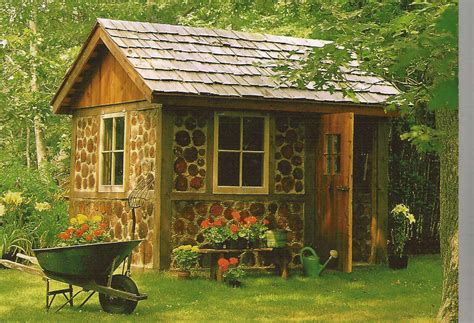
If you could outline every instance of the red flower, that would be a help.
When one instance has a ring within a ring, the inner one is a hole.
[[[214,221],[214,226],[217,227],[222,227],[223,225],[223,221],[221,219],[217,219],[219,220]]]
[[[256,217],[252,216],[249,216],[245,218],[244,221],[248,224],[252,225],[256,223],[257,221]]]
[[[100,229],[96,229],[98,230],[94,230],[93,235],[97,237],[103,234],[104,232],[104,230]]]
[[[202,221],[201,224],[201,228],[208,228],[210,225],[210,221],[207,219],[206,219]]]
[[[81,230],[84,232],[88,230],[89,229],[89,225],[87,223],[83,223],[81,226]]]
[[[240,221],[241,219],[240,213],[236,211],[232,211],[231,213],[232,217],[235,221]]]
[[[239,230],[238,226],[234,224],[232,224],[231,226],[230,224],[230,228],[232,232],[233,234],[234,232],[234,234],[238,232]]]
[[[232,258],[229,258],[229,263],[230,265],[234,265],[238,264],[239,261],[238,258],[234,257],[230,257]]]
[[[84,232],[82,230],[78,229],[75,231],[75,234],[77,238],[83,237],[82,236]]]
[[[85,237],[86,241],[92,241],[93,240],[93,236],[92,235],[88,235]]]
[[[226,267],[226,266],[228,267],[229,266],[229,262],[228,260],[224,258],[220,258],[218,261],[218,266],[221,267]]]
[[[268,225],[269,224],[269,220],[265,219],[264,218],[262,222],[264,225]]]
[[[109,226],[108,225],[106,222],[101,222],[99,225],[100,228],[105,229]]]
[[[69,227],[65,232],[66,233],[69,235],[72,235],[74,233],[75,229],[73,227]]]
[[[66,232],[62,232],[58,234],[58,237],[63,240],[66,240],[70,238],[70,234],[69,234]]]

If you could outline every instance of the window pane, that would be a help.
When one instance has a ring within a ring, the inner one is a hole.
[[[334,173],[336,174],[340,173],[340,155],[335,155],[334,158]]]
[[[259,187],[263,186],[263,153],[243,153],[242,168],[242,186],[251,186],[255,187],[255,186]]]
[[[112,157],[112,153],[103,153],[102,156],[103,156],[102,171],[102,185],[111,185],[111,175]]]
[[[104,119],[104,132],[103,145],[103,149],[104,151],[108,151],[112,150],[112,140],[113,122],[113,118],[106,118],[108,119]]]
[[[116,126],[116,131],[115,133],[116,139],[115,149],[118,150],[123,150],[124,148],[124,117],[117,117],[119,118],[115,118]]]
[[[240,117],[229,117],[219,116],[219,135],[218,139],[219,143],[218,148],[226,150],[240,150]]]
[[[334,135],[333,136],[334,146],[334,150],[333,152],[337,154],[339,154],[341,149],[340,139],[340,135],[338,134]]]
[[[252,151],[263,151],[264,139],[264,118],[256,117],[251,118],[246,116],[243,120],[243,150]]]
[[[325,173],[329,175],[331,174],[331,155],[325,155]]]
[[[332,135],[327,135],[329,134],[325,135],[326,139],[325,147],[324,148],[324,152],[328,154],[331,154],[332,152]]]
[[[236,152],[219,152],[218,157],[218,186],[239,186],[240,159],[240,153]]]
[[[118,153],[114,153],[115,162],[114,177],[114,185],[123,185],[123,152],[116,152]]]

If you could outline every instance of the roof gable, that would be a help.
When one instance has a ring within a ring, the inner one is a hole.
[[[99,19],[85,47],[87,48],[94,40],[94,34],[98,34],[98,40],[106,46],[147,100],[151,101],[157,97],[170,95],[281,100],[294,100],[310,102],[350,104],[383,106],[389,97],[399,92],[394,86],[380,78],[360,71],[356,62],[348,69],[344,70],[345,84],[334,83],[336,90],[332,93],[328,90],[316,90],[310,85],[303,89],[281,84],[275,79],[273,69],[277,60],[299,61],[308,51],[324,46],[328,41],[249,33],[235,31],[104,19]],[[356,92],[357,102],[342,94],[341,86],[351,86]],[[53,101],[54,111],[60,111],[59,107],[63,106],[67,107],[67,102],[62,104],[58,93]],[[74,74],[70,70],[59,92],[67,90],[68,81]],[[77,69],[83,55],[88,53],[84,49],[71,70]]]

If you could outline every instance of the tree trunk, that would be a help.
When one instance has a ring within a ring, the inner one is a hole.
[[[436,128],[443,133],[442,144],[442,148],[440,154],[440,238],[441,256],[443,268],[443,285],[441,306],[438,313],[438,319],[442,322],[457,322],[458,318],[458,208],[458,110],[440,110],[436,112]]]
[[[30,128],[27,124],[26,131],[26,149],[25,149],[27,168],[30,169],[31,167],[30,149]]]
[[[46,159],[46,150],[43,137],[43,133],[41,119],[38,114],[34,116],[34,124],[35,146],[36,148],[37,166],[39,170],[42,167],[43,163]],[[30,53],[32,57],[31,70],[31,89],[32,93],[38,92],[36,69],[36,65],[35,61],[37,54],[37,49],[36,44],[34,39],[30,40]],[[36,34],[36,15],[34,12],[32,18],[29,22],[29,27],[34,37]]]

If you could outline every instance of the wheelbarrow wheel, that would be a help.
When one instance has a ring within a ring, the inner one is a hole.
[[[131,314],[135,309],[139,301],[128,300],[116,297],[112,297],[103,293],[99,293],[99,300],[102,308],[105,312],[119,314]],[[112,288],[131,293],[138,294],[138,289],[136,285],[132,279],[125,275],[113,275],[111,285]]]

